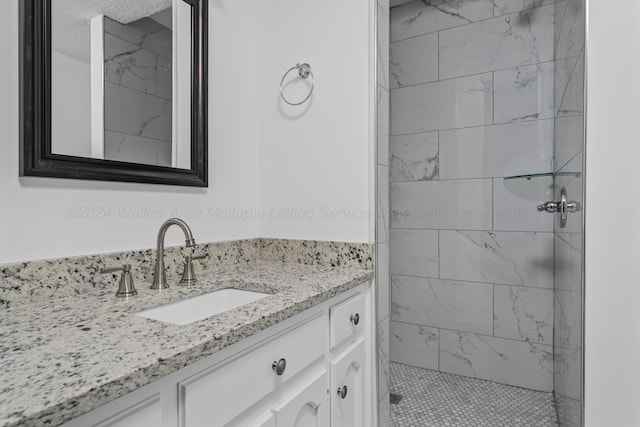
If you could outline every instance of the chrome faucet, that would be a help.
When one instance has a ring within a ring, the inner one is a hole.
[[[188,225],[183,220],[176,218],[171,218],[163,223],[160,228],[158,233],[157,242],[156,262],[155,265],[153,283],[150,288],[156,290],[160,290],[168,288],[164,263],[164,241],[165,235],[169,227],[173,225],[179,226],[185,234],[187,248],[195,246],[195,241],[193,238],[192,233]]]

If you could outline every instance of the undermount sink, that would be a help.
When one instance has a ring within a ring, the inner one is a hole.
[[[143,317],[177,325],[184,325],[198,321],[264,298],[271,294],[228,288],[195,297],[149,309],[138,312],[136,315]]]

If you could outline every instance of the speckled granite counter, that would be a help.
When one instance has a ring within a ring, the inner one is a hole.
[[[0,314],[0,426],[54,426],[81,415],[222,349],[372,278],[373,273],[367,270],[264,261],[256,261],[207,271],[199,274],[199,283],[192,287],[173,286],[162,293],[148,289],[148,284],[137,283],[139,295],[127,300],[114,298],[115,288],[87,294],[67,297],[6,310]],[[134,312],[227,287],[275,293],[261,300],[195,323],[182,326],[167,324],[133,315]]]

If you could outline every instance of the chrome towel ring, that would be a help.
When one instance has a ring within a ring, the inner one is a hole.
[[[288,104],[294,106],[301,105],[309,99],[313,92],[315,84],[315,80],[313,72],[311,71],[311,67],[308,63],[304,63],[300,64],[299,63],[287,70],[283,76],[280,83],[280,90],[281,98]],[[311,75],[311,88],[308,95],[300,102],[291,102],[285,97],[284,92],[284,83],[286,78],[292,70],[297,70],[300,78],[306,79]]]

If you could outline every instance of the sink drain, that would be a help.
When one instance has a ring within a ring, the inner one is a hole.
[[[395,393],[390,393],[390,402],[391,404],[396,405],[402,400],[403,396],[399,394]]]

